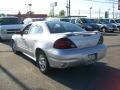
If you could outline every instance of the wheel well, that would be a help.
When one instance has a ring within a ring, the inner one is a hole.
[[[42,51],[44,54],[44,51],[42,49],[38,48],[37,48],[35,52],[36,60],[37,58],[37,56],[38,52]]]
[[[106,27],[102,27],[101,29],[106,28],[104,29],[108,29]]]
[[[44,53],[47,59],[47,56],[43,50],[39,48],[37,48],[35,52],[36,62],[38,60],[38,56],[37,58],[38,52],[40,52],[40,51]],[[49,61],[47,60],[48,65],[49,65]]]

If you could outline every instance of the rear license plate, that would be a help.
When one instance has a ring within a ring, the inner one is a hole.
[[[95,60],[96,60],[97,56],[96,54],[91,54],[89,55],[88,56],[88,61]]]

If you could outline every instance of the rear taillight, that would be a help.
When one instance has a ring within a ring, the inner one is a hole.
[[[59,40],[55,41],[54,46],[54,48],[61,49],[67,49],[72,48],[76,48],[76,46],[70,39],[64,38],[60,38],[62,39],[57,39]]]
[[[103,36],[104,35],[101,35],[99,40],[98,43],[99,44],[103,44],[104,39]]]

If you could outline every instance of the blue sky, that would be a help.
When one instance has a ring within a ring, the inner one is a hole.
[[[21,11],[21,13],[25,13],[27,10],[27,6],[24,4],[32,3],[32,5],[31,9],[36,13],[49,13],[50,9],[50,3],[55,2],[57,2],[58,5],[55,8],[55,14],[58,14],[59,11],[63,9],[66,10],[66,6],[65,8],[67,0],[0,0],[0,2],[3,2],[1,3],[0,4],[0,13],[18,13],[18,11]],[[109,11],[112,15],[113,10],[112,6],[114,5],[111,3],[99,3],[102,2],[107,2],[111,1],[112,3],[112,0],[93,0],[95,1],[87,0],[71,0],[71,14],[74,15],[85,15],[89,17],[90,7],[92,7],[91,12],[92,10],[92,17],[98,17],[99,13],[99,9],[100,11],[100,16],[102,17],[104,16],[104,12],[109,10]],[[119,5],[115,4],[115,12],[119,13],[120,11],[117,10],[117,6]],[[114,0],[116,1],[118,0]]]

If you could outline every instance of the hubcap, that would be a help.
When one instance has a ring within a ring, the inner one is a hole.
[[[103,27],[102,32],[105,32],[107,30],[104,28]]]
[[[39,58],[39,65],[42,71],[45,71],[46,69],[46,59],[44,55],[40,55]]]

